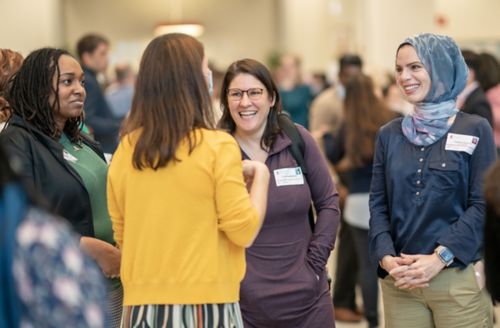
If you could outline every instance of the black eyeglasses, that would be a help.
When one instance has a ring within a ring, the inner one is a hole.
[[[243,97],[243,93],[247,93],[248,98],[251,100],[259,100],[263,94],[264,89],[260,88],[250,88],[246,90],[236,89],[229,89],[227,95],[228,95],[228,99],[232,101],[240,101]]]

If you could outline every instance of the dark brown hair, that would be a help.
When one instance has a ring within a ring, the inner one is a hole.
[[[349,53],[342,55],[339,60],[339,71],[343,71],[346,67],[350,66],[354,66],[358,67],[361,71],[363,67],[363,62],[361,58],[361,57],[356,54],[352,54]]]
[[[372,161],[374,150],[375,137],[380,127],[394,117],[381,100],[376,96],[373,82],[371,78],[363,74],[360,74],[352,77],[346,85],[346,96],[344,102],[344,107],[346,130],[346,155],[352,167],[360,167]]]
[[[83,53],[93,53],[100,44],[102,44],[109,45],[109,41],[103,36],[98,34],[87,34],[80,38],[78,42],[77,43],[77,53],[81,61]]]
[[[54,77],[59,81],[60,71],[58,62],[60,57],[64,55],[72,57],[66,50],[51,48],[41,48],[30,53],[26,58],[23,64],[14,77],[8,98],[10,104],[14,113],[21,117],[23,120],[29,122],[39,130],[55,140],[58,140],[61,132],[57,128],[54,117],[54,112],[60,111],[59,96],[59,84],[54,88],[53,83]],[[83,111],[80,116],[66,120],[64,131],[72,142],[81,141],[80,131],[83,120]],[[56,95],[52,103],[48,100],[52,94]]]
[[[9,91],[10,86],[12,79],[14,75],[18,70],[21,66],[23,61],[23,56],[17,52],[7,49],[0,49],[0,110],[4,110],[10,108],[9,104],[5,98]]]
[[[275,98],[274,106],[270,108],[264,132],[261,141],[261,147],[265,150],[271,148],[277,136],[281,131],[278,124],[278,115],[282,112],[282,107],[279,92],[270,72],[264,65],[257,61],[252,59],[243,59],[235,62],[230,65],[227,70],[224,77],[221,89],[221,107],[223,114],[219,124],[220,127],[232,133],[236,130],[236,125],[230,113],[227,95],[229,87],[233,79],[240,74],[247,74],[251,75],[261,82],[265,87],[269,96]]]
[[[500,82],[500,65],[496,58],[492,55],[488,53],[480,53],[479,56],[479,70],[476,74],[476,78],[485,92],[493,87],[497,86]]]
[[[497,161],[489,170],[485,176],[484,183],[484,195],[486,202],[486,217],[484,231],[484,258],[485,264],[486,286],[495,301],[500,301],[500,240],[498,237],[500,233],[500,161]]]
[[[144,52],[140,64],[131,111],[123,126],[121,134],[123,136],[141,127],[142,130],[135,146],[133,157],[133,166],[140,170],[147,167],[155,170],[165,166],[172,160],[178,160],[175,156],[178,147],[181,141],[187,138],[190,154],[197,144],[196,135],[191,133],[195,128],[214,128],[211,101],[206,81],[202,71],[204,52],[202,44],[193,37],[183,34],[174,33],[160,36],[151,41]]]

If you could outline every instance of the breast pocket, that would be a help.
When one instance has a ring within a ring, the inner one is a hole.
[[[439,191],[447,191],[452,190],[457,188],[459,184],[459,161],[451,160],[447,160],[437,160],[429,162],[429,169],[432,189]]]

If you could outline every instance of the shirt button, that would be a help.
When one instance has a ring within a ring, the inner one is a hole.
[[[416,183],[419,184],[422,182],[419,180],[418,179]]]
[[[416,194],[416,196],[419,196],[420,194],[421,193],[417,191]]]
[[[417,172],[420,173],[421,173],[422,170],[420,169],[419,168]]]
[[[426,149],[423,147],[422,146],[421,151],[424,151]]]
[[[446,167],[446,163],[442,163],[441,165],[443,168]]]
[[[420,158],[419,161],[422,162],[423,162],[423,158]]]

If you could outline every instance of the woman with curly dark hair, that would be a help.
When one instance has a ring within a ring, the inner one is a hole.
[[[111,224],[106,201],[106,185],[107,165],[99,145],[80,131],[83,119],[83,105],[86,94],[83,87],[84,75],[80,64],[65,50],[50,48],[43,48],[34,51],[27,57],[13,80],[7,99],[12,110],[12,116],[6,129],[2,133],[0,138],[14,162],[24,182],[40,193],[45,199],[49,208],[58,215],[68,220],[76,232],[81,235],[80,245],[98,264],[104,275],[110,278],[119,276],[120,260],[120,251],[114,246]],[[116,279],[109,284],[109,298],[110,326],[118,326],[121,314],[122,292],[120,280]]]

